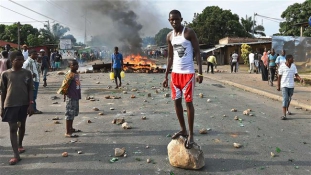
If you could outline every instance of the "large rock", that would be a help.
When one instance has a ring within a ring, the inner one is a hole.
[[[199,145],[194,144],[193,148],[189,149],[186,149],[184,145],[185,139],[181,137],[177,139],[174,139],[169,143],[167,148],[168,150],[168,155],[170,164],[175,167],[186,169],[201,169],[205,164],[203,151],[201,149]]]

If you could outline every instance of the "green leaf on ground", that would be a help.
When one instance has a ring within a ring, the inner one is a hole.
[[[175,175],[171,170],[170,175]]]
[[[281,152],[281,149],[278,147],[276,147],[276,152],[279,153]]]
[[[171,135],[169,134],[167,135],[165,136],[167,137],[171,137]]]
[[[141,161],[141,159],[139,158],[135,158],[136,161]]]
[[[260,170],[264,170],[265,168],[266,167],[262,166],[261,165]]]

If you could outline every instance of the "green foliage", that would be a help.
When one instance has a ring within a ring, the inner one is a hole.
[[[251,48],[250,46],[246,44],[242,44],[241,49],[241,56],[244,61],[244,65],[245,64],[249,65],[249,60],[248,55],[250,54]]]
[[[155,36],[155,41],[158,46],[166,45],[167,44],[166,41],[167,34],[173,30],[168,28],[164,28],[160,30]]]
[[[292,5],[288,6],[286,10],[282,13],[281,17],[286,20],[285,22],[281,22],[279,32],[281,33],[277,35],[292,36],[300,36],[300,25],[294,25],[300,23],[308,22],[308,20],[311,15],[311,1],[306,1],[302,3],[295,3]],[[303,31],[303,36],[306,37],[311,37],[311,27],[305,27]]]
[[[156,44],[155,39],[154,37],[146,37],[142,39],[142,47],[147,47],[147,45],[155,45]]]
[[[256,21],[252,20],[252,17],[248,17],[246,16],[245,20],[242,16],[241,21],[241,23],[246,32],[249,33],[249,37],[252,37],[253,29],[253,24],[254,26],[254,34],[255,34],[259,35],[258,34],[262,36],[266,36],[266,34],[264,32],[265,29],[264,28],[262,25],[256,25]]]
[[[38,37],[32,34],[31,34],[27,36],[27,42],[28,46],[32,46],[30,47],[35,46],[41,45],[40,40]]]
[[[246,37],[250,35],[244,30],[244,29],[240,23],[239,21],[239,17],[237,14],[233,14],[230,10],[224,10],[220,8],[217,6],[209,6],[204,9],[202,13],[197,16],[188,26],[192,28],[193,28],[196,33],[200,43],[211,44],[218,44],[219,40],[225,37]]]
[[[68,31],[69,31],[71,30],[67,27],[65,27],[61,25],[58,23],[57,23],[53,25],[51,29],[52,35],[53,33],[54,39],[55,41],[59,41],[59,39],[63,37]]]

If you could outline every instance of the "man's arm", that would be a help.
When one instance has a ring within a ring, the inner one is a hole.
[[[167,35],[166,42],[167,40],[168,50],[167,65],[166,71],[165,73],[165,77],[166,81],[168,79],[168,75],[173,63],[173,47],[171,43],[171,38],[172,32],[171,32]]]
[[[200,51],[199,44],[197,37],[194,31],[193,30],[188,28],[189,29],[190,39],[192,46],[194,50],[195,57],[197,61],[198,69],[198,73],[200,74],[199,77],[199,83],[202,83],[203,79],[202,70],[202,63],[200,55]]]
[[[2,72],[1,79],[1,117],[3,117],[4,107],[4,103],[6,98],[7,92],[7,80],[3,73]]]
[[[123,72],[123,63],[124,65],[123,60],[123,55],[121,53],[121,69]]]

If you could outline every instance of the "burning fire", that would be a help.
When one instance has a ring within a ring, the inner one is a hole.
[[[126,70],[131,69],[135,71],[138,70],[151,70],[156,68],[157,67],[155,63],[155,61],[151,60],[146,57],[142,56],[138,54],[137,55],[133,54],[131,54],[123,59],[124,66],[124,70]]]

